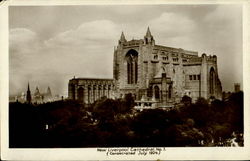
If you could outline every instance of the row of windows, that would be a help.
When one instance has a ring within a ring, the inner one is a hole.
[[[168,60],[168,57],[163,57],[163,60]]]
[[[169,51],[161,51],[161,55],[162,54],[166,55],[167,53],[167,55],[170,54],[173,56],[177,56],[179,54],[184,55],[184,53],[175,52],[171,51],[173,52]],[[154,50],[153,53],[154,54],[160,53],[157,51],[159,50]]]
[[[173,58],[174,63],[175,62],[178,62],[179,59],[177,58]]]
[[[168,60],[169,59],[168,56],[163,56],[162,59],[164,60]],[[174,63],[175,62],[178,62],[179,60],[179,58],[173,58]],[[158,59],[158,55],[154,55],[154,59]]]
[[[195,56],[196,55],[190,55],[190,53],[185,53],[181,52],[180,54],[180,52],[170,51],[161,51],[160,53],[163,55],[171,55],[173,57],[178,57],[176,56],[181,55],[183,59],[184,58],[191,58]],[[158,54],[159,53],[158,50],[154,50],[153,53],[154,54]],[[195,52],[191,52],[192,54]]]
[[[154,90],[152,86],[151,86],[149,89],[148,87],[147,94],[148,97],[153,97],[153,91],[154,93],[154,97],[157,99],[161,99],[159,98],[163,95],[161,94],[162,92],[158,86],[154,86]],[[172,93],[173,89],[172,90],[172,86],[171,84],[168,88],[168,98],[171,98],[172,97]]]
[[[200,75],[189,75],[189,80],[200,80]]]

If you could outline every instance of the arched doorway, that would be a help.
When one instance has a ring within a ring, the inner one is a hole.
[[[128,51],[125,58],[127,62],[127,83],[130,84],[135,84],[137,83],[138,75],[138,52],[136,50],[132,49]]]

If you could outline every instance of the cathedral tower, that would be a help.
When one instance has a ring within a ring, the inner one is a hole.
[[[152,35],[151,34],[149,26],[147,29],[146,35],[144,37],[144,44],[150,44],[154,45],[155,43],[155,41]]]
[[[48,97],[52,97],[52,95],[50,87],[48,87],[47,90],[46,96]]]
[[[183,96],[187,95],[195,102],[199,97],[203,97],[206,99],[215,98],[220,99],[221,97],[222,86],[218,76],[217,59],[215,55],[207,55],[205,54],[199,57],[198,52],[177,48],[160,45],[155,43],[155,39],[151,33],[149,26],[146,32],[142,39],[137,39],[127,40],[123,32],[122,32],[117,44],[114,48],[113,71],[113,79],[89,79],[87,78],[71,79],[69,83],[69,98],[78,100],[87,104],[92,103],[105,94],[108,98],[114,97],[119,98],[123,97],[127,94],[132,94],[138,107],[142,108],[161,107],[173,107],[174,104],[180,102]]]

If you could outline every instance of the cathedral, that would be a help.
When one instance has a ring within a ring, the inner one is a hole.
[[[83,78],[74,78],[69,81],[68,88],[68,95],[69,99],[78,100],[82,103],[86,104],[90,104],[104,96],[111,98],[121,98],[130,93],[134,96],[136,105],[135,108],[146,108],[171,107],[181,101],[182,97],[186,95],[192,98],[192,101],[196,101],[200,97],[207,99],[221,99],[222,95],[222,86],[218,74],[217,59],[217,55],[210,56],[203,54],[199,57],[198,52],[186,50],[179,48],[175,48],[159,45],[157,45],[153,36],[148,28],[143,39],[127,41],[124,34],[123,31],[116,47],[115,46],[113,61],[113,79]]]
[[[25,99],[25,102],[29,104],[34,103],[38,103],[38,104],[42,103],[49,102],[53,101],[53,99],[50,87],[47,88],[47,92],[45,93],[40,93],[39,89],[38,88],[37,86],[34,93],[32,96],[30,89],[29,83],[28,82],[28,86],[26,94],[26,96],[23,91],[21,98],[20,99],[21,102],[24,102]],[[17,100],[18,102],[18,97]]]

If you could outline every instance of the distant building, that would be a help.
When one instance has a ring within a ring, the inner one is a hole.
[[[27,96],[26,97],[26,102],[29,103],[41,103],[50,102],[54,100],[52,94],[50,87],[47,88],[47,92],[45,93],[40,93],[39,89],[37,86],[34,93],[32,96],[30,89],[29,84],[28,82],[28,88],[26,96],[22,91],[21,97],[20,95],[19,99],[20,97],[20,102],[23,102],[23,97]],[[17,98],[18,100],[18,96],[16,96]]]
[[[229,100],[229,99],[232,94],[231,92],[223,92],[222,95],[222,100],[225,101]]]
[[[38,103],[42,103],[43,101],[43,95],[39,93],[41,92],[39,91],[38,87],[36,87],[33,97],[33,102]]]
[[[234,91],[235,93],[240,92],[240,83],[235,83],[234,86]]]
[[[50,102],[58,100],[62,99],[60,98],[62,97],[58,98],[60,97],[56,95],[53,97],[50,87],[48,87],[46,93],[41,93],[38,87],[37,86],[33,95],[30,89],[29,83],[28,82],[28,87],[26,92],[21,92],[21,94],[20,95],[10,96],[9,97],[9,102],[13,102],[28,103],[43,103]]]
[[[68,92],[69,99],[79,100],[81,102],[89,105],[103,96],[107,96],[109,98],[118,98],[123,97],[127,94],[131,93],[134,97],[138,108],[172,107],[174,103],[179,103],[184,95],[191,97],[193,101],[197,100],[199,97],[203,97],[207,99],[213,98],[222,99],[222,88],[218,73],[217,60],[217,55],[209,56],[205,54],[198,56],[198,52],[185,50],[180,48],[176,48],[168,47],[156,44],[153,36],[148,27],[146,34],[143,39],[126,41],[123,31],[114,52],[113,67],[113,79],[81,78],[74,78],[69,81]]]
[[[48,97],[52,97],[52,93],[50,87],[48,87],[47,90],[46,96]]]
[[[47,92],[43,94],[43,101],[48,102],[53,101],[52,93],[50,87],[48,87],[47,90]]]
[[[29,86],[29,82],[28,85],[28,87],[26,97],[26,102],[30,104],[31,102],[31,94]]]

